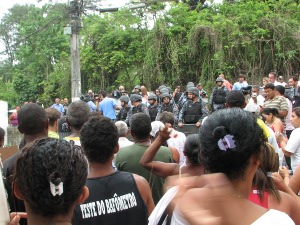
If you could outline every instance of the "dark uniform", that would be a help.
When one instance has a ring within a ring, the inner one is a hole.
[[[148,99],[149,104],[148,109],[151,121],[152,122],[156,120],[156,118],[158,111],[158,105],[156,104],[157,100],[157,96],[154,94],[149,94]],[[149,102],[152,100],[153,100],[153,102]]]
[[[133,114],[137,113],[142,112],[149,116],[149,112],[147,106],[142,103],[142,99],[141,95],[135,94],[131,94],[130,99],[130,100],[132,103],[132,105],[130,109],[127,114],[125,121],[129,127],[130,125],[130,119]],[[133,106],[133,102],[139,102],[139,105],[137,106]]]

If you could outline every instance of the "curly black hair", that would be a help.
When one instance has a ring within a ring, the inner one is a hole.
[[[47,124],[47,120],[48,120],[45,110],[39,105],[35,103],[28,103],[22,107],[18,112],[18,127],[21,132],[28,135],[35,135],[41,133],[45,128]]]
[[[131,116],[130,125],[131,132],[135,137],[138,140],[142,140],[148,138],[150,135],[151,130],[152,130],[150,117],[144,113],[136,113]]]
[[[200,134],[201,138],[200,140],[201,156],[205,169],[211,173],[216,173],[220,172],[224,173],[232,180],[243,176],[244,172],[248,165],[250,157],[254,155],[259,156],[262,148],[265,144],[265,138],[262,130],[257,123],[255,116],[239,108],[233,108],[229,109],[225,109],[219,110],[210,115],[200,129]],[[218,142],[224,138],[227,134],[233,136],[234,146],[228,147],[224,151],[219,147]]]
[[[109,118],[101,116],[96,117],[91,117],[84,125],[81,130],[80,137],[81,145],[83,148],[90,163],[94,163],[92,162],[99,163],[105,163],[110,159],[114,152],[114,148],[117,146],[119,137],[118,133],[117,128],[113,122]]]
[[[22,153],[16,162],[14,180],[27,203],[30,207],[31,212],[49,218],[61,214],[67,214],[82,192],[83,187],[85,184],[87,176],[88,166],[87,160],[80,146],[73,145],[66,141],[50,138],[42,138],[44,139],[39,139],[27,145],[23,148]],[[63,194],[53,196],[50,189],[50,182],[56,185],[63,181]]]

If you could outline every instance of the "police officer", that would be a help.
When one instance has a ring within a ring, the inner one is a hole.
[[[149,104],[148,109],[151,121],[151,122],[155,121],[158,111],[157,96],[154,94],[150,93],[148,97],[148,102]]]
[[[226,87],[222,85],[224,81],[223,78],[219,77],[218,77],[215,82],[216,82],[216,86],[213,90],[210,100],[211,108],[212,111],[214,111],[225,108],[226,98],[228,91]]]
[[[184,104],[187,100],[187,92],[190,87],[195,87],[193,82],[188,82],[186,86],[186,91],[183,93],[182,94],[178,101],[178,105],[179,111],[180,111]]]
[[[148,115],[149,117],[149,112],[147,106],[142,103],[142,96],[138,94],[131,94],[130,97],[131,105],[132,105],[130,109],[127,114],[127,116],[125,121],[129,127],[130,125],[130,119],[133,114],[140,112],[142,112]]]
[[[202,122],[202,119],[208,115],[208,112],[204,106],[204,105],[200,96],[199,98],[199,90],[195,87],[190,87],[187,92],[188,94],[188,99],[184,104],[181,110],[180,110],[178,122],[178,126],[181,127],[183,126],[183,122],[186,124],[194,124],[197,126],[195,127],[200,127]]]
[[[119,99],[121,103],[121,108],[117,116],[117,121],[125,121],[127,116],[128,111],[130,110],[130,106],[128,105],[129,101],[130,100],[128,96],[124,95],[122,95]]]
[[[162,93],[161,96],[162,101],[158,109],[158,114],[157,112],[156,120],[160,121],[159,120],[160,114],[165,111],[173,113],[175,121],[176,124],[178,120],[178,106],[176,104],[171,102],[171,97],[169,93],[165,92],[166,93]]]

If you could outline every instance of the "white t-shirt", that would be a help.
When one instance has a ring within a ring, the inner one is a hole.
[[[118,144],[119,142],[119,147],[120,149],[128,146],[134,144],[134,143],[130,141],[125,137],[119,137]]]
[[[291,218],[286,214],[280,211],[272,209],[271,209],[268,211],[259,218],[253,223],[250,225],[295,225],[295,224]]]
[[[296,167],[300,164],[300,128],[297,128],[292,131],[292,132],[285,148],[286,151],[293,153],[291,156],[291,166],[293,171],[295,171]]]
[[[167,145],[170,147],[174,147],[178,150],[180,157],[180,159],[179,164],[182,165],[185,163],[185,157],[183,152],[184,150],[184,146],[186,139],[186,135],[184,133],[177,131],[176,132],[177,135],[174,139],[173,137],[168,139],[167,141]]]

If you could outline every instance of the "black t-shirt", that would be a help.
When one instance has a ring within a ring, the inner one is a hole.
[[[140,194],[133,176],[131,173],[117,171],[104,177],[91,178],[87,179],[86,185],[89,189],[89,197],[84,203],[79,206],[76,206],[73,219],[73,225],[144,225],[148,225],[148,217],[147,208]]]

